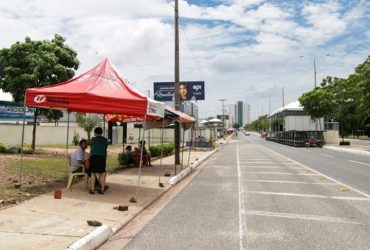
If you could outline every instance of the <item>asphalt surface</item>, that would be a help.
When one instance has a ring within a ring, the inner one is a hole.
[[[299,147],[293,147],[264,140],[262,140],[258,137],[254,135],[242,137],[240,139],[263,146],[276,152],[292,159],[308,167],[333,178],[369,195],[370,195],[370,154],[357,154],[350,152],[334,150],[337,148],[331,147],[328,149],[324,147],[320,148],[313,147],[309,148]]]
[[[233,167],[225,167],[225,165],[234,166],[238,163],[236,157],[223,157],[228,154],[235,155],[234,148],[228,146],[221,155],[216,154],[209,160],[207,164],[198,176],[156,217],[123,249],[239,249],[239,235],[238,231],[239,225],[238,191],[237,174],[237,169]]]
[[[339,182],[332,176],[324,175],[280,154],[259,146],[251,139],[239,135],[239,140],[223,145],[222,149],[209,160],[196,178],[172,201],[139,233],[123,249],[285,249],[370,249],[370,198],[362,192],[358,192],[346,183]],[[302,158],[307,152],[303,151],[297,158]],[[319,165],[326,161],[318,161],[314,165]]]

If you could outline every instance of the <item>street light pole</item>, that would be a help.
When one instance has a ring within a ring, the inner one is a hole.
[[[314,86],[316,89],[317,85],[317,78],[316,63],[316,59],[314,56],[313,60],[314,68]]]
[[[225,130],[225,115],[224,110],[225,112],[224,107],[224,101],[227,101],[227,99],[220,99],[218,100],[222,102],[222,115],[223,127],[224,129],[222,130]]]

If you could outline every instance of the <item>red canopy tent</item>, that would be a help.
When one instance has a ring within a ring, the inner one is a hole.
[[[25,101],[26,106],[66,110],[70,111],[91,113],[112,114],[120,114],[143,119],[144,121],[150,117],[164,117],[164,104],[153,100],[140,93],[127,84],[127,82],[121,77],[110,63],[108,59],[104,59],[101,63],[97,65],[88,71],[70,80],[50,86],[35,88],[30,88],[26,90]],[[21,184],[21,177],[23,162],[23,153],[21,159],[21,167],[19,181]],[[22,153],[23,149],[24,124],[23,126],[22,137]],[[68,151],[68,130],[67,132],[67,153]],[[139,171],[138,187],[140,178],[140,169]]]
[[[25,104],[28,106],[57,109],[61,109],[71,111],[91,113],[114,114],[122,114],[130,116],[136,116],[143,117],[147,114],[150,115],[163,117],[164,104],[157,102],[148,100],[148,98],[137,91],[127,84],[125,80],[121,77],[110,63],[108,59],[106,59],[88,71],[74,78],[67,81],[50,86],[35,88],[30,88],[26,90]]]

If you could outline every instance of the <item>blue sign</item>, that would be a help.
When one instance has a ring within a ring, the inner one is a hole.
[[[17,121],[18,120],[23,120],[24,112],[24,106],[16,103],[10,102],[0,102],[0,120],[6,120],[8,121],[13,120]],[[25,117],[27,121],[33,121],[35,108],[30,108],[26,107],[26,110]]]
[[[185,82],[180,82],[179,88],[179,92],[180,100],[185,101],[191,100],[196,101],[201,100],[205,100],[205,96],[204,81],[189,81]],[[154,99],[158,101],[174,101],[174,82],[154,82]]]

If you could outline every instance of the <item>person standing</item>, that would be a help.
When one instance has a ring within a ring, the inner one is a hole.
[[[94,128],[94,136],[91,141],[90,159],[91,181],[91,188],[89,192],[91,194],[95,194],[95,180],[97,176],[100,184],[100,189],[97,193],[104,194],[104,189],[106,177],[106,162],[107,154],[108,140],[102,135],[103,131],[101,127]]]

